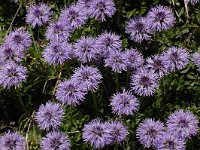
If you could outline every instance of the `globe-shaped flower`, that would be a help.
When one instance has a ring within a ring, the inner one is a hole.
[[[85,86],[86,85],[80,84],[80,82],[76,80],[68,79],[70,80],[66,80],[58,84],[57,88],[56,93],[55,95],[57,100],[62,103],[70,106],[74,106],[79,105],[84,101],[87,89]]]
[[[199,121],[198,120],[190,111],[185,111],[181,109],[182,110],[178,110],[173,113],[168,117],[167,124],[168,131],[172,132],[173,133],[178,136],[178,138],[185,140],[185,138],[190,138],[192,136],[196,135],[198,131],[199,127],[198,126]]]
[[[148,19],[143,17],[139,17],[131,19],[127,22],[126,26],[125,31],[126,29],[125,33],[130,34],[131,41],[132,40],[135,42],[140,43],[145,40],[150,40],[152,32],[152,30],[150,28],[148,21]]]
[[[3,150],[26,150],[26,143],[24,137],[23,137],[17,133],[13,132],[6,132],[8,133],[4,133],[0,138],[0,149]]]
[[[110,133],[110,129],[109,131],[107,124],[106,126],[104,122],[103,124],[99,119],[96,119],[84,125],[82,137],[84,141],[88,143],[93,147],[97,149],[100,149],[104,147],[112,142],[113,138]]]
[[[139,104],[139,103],[136,97],[129,91],[123,90],[120,94],[119,92],[115,94],[111,97],[111,101],[110,105],[112,108],[112,112],[115,114],[120,115],[118,116],[127,115],[132,115],[138,110]]]
[[[143,121],[143,122],[139,124],[139,125],[136,131],[137,138],[139,138],[139,142],[146,148],[155,147],[158,142],[159,141],[160,141],[162,135],[164,130],[164,125],[163,123],[159,121],[155,121],[154,119],[149,118],[144,120]]]
[[[175,22],[175,18],[173,13],[171,9],[170,8],[166,6],[165,6],[160,5],[156,6],[150,9],[150,10],[147,15],[147,20],[149,24],[149,25],[153,31],[161,31],[169,29],[169,28],[173,27],[173,26]]]
[[[64,115],[64,111],[63,109],[59,103],[54,103],[49,101],[45,104],[41,104],[38,110],[35,115],[35,118],[38,125],[40,129],[44,130],[48,130],[47,131],[52,129],[56,129],[60,127],[63,115]]]
[[[99,71],[96,67],[86,66],[82,66],[78,68],[77,68],[71,78],[79,82],[86,87],[88,91],[92,91],[97,90],[98,87],[101,82],[103,77],[102,76]]]
[[[84,11],[87,15],[89,18],[90,12],[90,8],[93,1],[94,0],[78,0],[77,5],[79,5],[79,7],[80,7],[82,11]]]
[[[200,53],[196,52],[194,53],[193,53],[191,58],[193,63],[197,66],[199,72],[200,70]]]
[[[28,7],[26,17],[26,22],[32,26],[33,28],[37,26],[41,26],[48,22],[49,22],[52,12],[50,11],[51,9],[47,4],[42,3],[35,5],[30,5],[32,6]]]
[[[6,36],[5,44],[6,43],[10,44],[10,46],[17,50],[19,50],[23,51],[30,47],[32,43],[32,41],[30,37],[30,35],[27,31],[26,32],[24,28],[19,28],[15,30],[9,33],[10,34]]]
[[[26,81],[27,75],[27,69],[24,67],[15,63],[10,61],[11,62],[8,62],[2,66],[1,65],[0,72],[0,85],[4,87],[2,88],[9,89],[13,86],[16,87],[18,87],[22,82]]]
[[[137,95],[144,96],[149,96],[153,95],[153,94],[158,87],[159,86],[158,81],[158,76],[153,70],[145,68],[139,68],[133,75],[132,73],[131,80],[131,88]]]
[[[113,16],[116,11],[115,4],[113,1],[114,0],[96,0],[94,1],[93,1],[89,10],[90,10],[90,16],[95,18],[95,20],[97,20],[101,22],[106,21],[106,16],[111,18]]]
[[[70,148],[71,144],[69,139],[67,135],[65,135],[65,133],[57,131],[52,131],[48,133],[47,133],[46,137],[43,137],[41,141],[41,146],[42,150],[70,150]]]
[[[45,61],[52,65],[57,65],[62,64],[67,61],[71,59],[73,54],[72,52],[72,48],[71,45],[65,42],[62,42],[54,41],[50,43],[45,49],[43,53],[43,58],[44,56]]]
[[[198,2],[199,4],[199,0],[184,0],[184,2],[188,4],[189,3],[193,5],[197,4]]]

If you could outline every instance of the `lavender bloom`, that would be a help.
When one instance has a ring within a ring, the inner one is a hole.
[[[136,97],[129,91],[123,90],[120,94],[119,92],[115,94],[111,97],[111,102],[110,104],[112,108],[112,112],[115,114],[120,115],[118,116],[127,115],[133,115],[133,113],[134,113],[138,110],[139,104],[139,103]]]
[[[2,66],[1,65],[0,72],[0,85],[4,87],[2,88],[9,89],[13,86],[16,87],[18,87],[22,82],[26,81],[27,75],[27,69],[24,67],[13,62],[10,61],[8,62]]]
[[[194,64],[197,66],[199,72],[200,70],[200,53],[196,52],[192,54],[192,58],[191,58]]]
[[[70,106],[74,106],[79,105],[83,102],[85,98],[86,92],[87,89],[86,89],[85,85],[80,84],[80,82],[76,80],[72,80],[72,79],[70,80],[66,80],[58,84],[60,85],[57,86],[56,95],[55,94],[56,98],[59,102],[60,102]]]
[[[28,7],[26,17],[26,22],[31,25],[32,25],[33,28],[37,26],[41,26],[46,23],[49,22],[51,14],[53,13],[50,11],[51,9],[47,4],[41,3],[37,5],[30,5],[32,6]]]
[[[37,122],[40,129],[45,130],[58,129],[56,128],[60,127],[63,115],[64,115],[64,111],[60,104],[59,103],[55,103],[48,101],[45,105],[43,104],[40,105],[39,109],[36,113],[35,117],[36,121]]]
[[[26,32],[24,28],[19,28],[14,31],[10,32],[11,33],[7,36],[6,37],[5,43],[11,44],[10,45],[12,48],[13,46],[13,49],[19,50],[23,51],[30,47],[32,43],[32,41],[30,37],[30,35],[27,31]]]
[[[174,135],[173,133],[169,132],[164,132],[157,144],[156,147],[157,150],[185,150],[185,143],[184,141],[180,139],[175,136]]]
[[[198,123],[199,123],[197,118],[189,111],[185,111],[181,109],[176,111],[170,115],[167,121],[167,125],[168,131],[172,132],[173,133],[178,136],[178,138],[185,140],[185,138],[190,138],[193,134],[193,136],[197,134],[199,128],[198,127]]]
[[[130,34],[131,40],[133,40],[135,42],[140,43],[145,40],[150,40],[152,32],[148,23],[150,21],[146,18],[142,17],[139,17],[131,19],[127,22],[125,30],[127,31],[124,31],[128,34]]]
[[[79,5],[79,7],[80,7],[82,11],[84,11],[87,15],[89,18],[90,12],[90,8],[92,4],[92,1],[94,0],[78,0],[77,5]]]
[[[158,81],[158,75],[152,70],[145,68],[141,68],[137,70],[131,77],[131,87],[133,91],[137,94],[141,96],[149,96],[153,95],[153,94],[158,87],[159,86]]]
[[[78,6],[80,5],[78,5],[73,4],[68,8],[64,8],[66,9],[62,10],[61,15],[59,19],[60,20],[65,22],[67,27],[68,26],[69,26],[73,29],[75,29],[80,27],[85,24],[88,18],[86,13],[80,9],[82,8]]]
[[[137,138],[139,138],[139,142],[146,148],[155,147],[158,142],[160,141],[161,137],[163,134],[164,129],[164,125],[163,123],[159,121],[155,121],[154,119],[153,119],[150,118],[146,119],[141,123],[140,124],[136,131]]]
[[[137,50],[132,48],[129,50],[130,49],[125,49],[125,55],[127,63],[127,66],[132,69],[136,69],[142,66],[144,62],[144,60],[143,55]]]
[[[108,17],[112,17],[116,11],[115,4],[113,1],[114,0],[96,0],[94,1],[93,1],[89,10],[90,12],[90,16],[95,18],[95,20],[97,20],[101,22],[106,21],[106,16]]]
[[[188,4],[188,3],[192,3],[190,4],[194,5],[196,4],[199,3],[199,0],[184,0],[184,2]]]
[[[76,69],[74,74],[73,74],[71,78],[77,81],[82,85],[86,87],[88,91],[93,91],[97,90],[98,87],[101,82],[102,78],[103,78],[99,71],[96,67],[85,66],[81,66],[81,67]]]
[[[46,62],[48,62],[50,64],[57,65],[62,64],[70,59],[71,59],[72,55],[73,55],[72,52],[72,48],[70,44],[63,42],[54,41],[48,45],[45,49],[43,53],[43,56]]]
[[[175,23],[175,19],[174,15],[172,11],[169,7],[160,5],[157,6],[152,8],[151,8],[147,15],[147,18],[149,25],[153,31],[161,31],[166,30],[172,27],[173,27],[174,23]]]
[[[112,71],[119,73],[123,72],[121,71],[126,71],[127,69],[127,65],[126,56],[124,52],[117,51],[113,51],[112,53],[111,51],[109,57],[105,59],[105,66],[107,67],[111,67],[112,69]]]
[[[47,137],[43,137],[41,142],[41,146],[42,150],[70,150],[70,148],[71,144],[69,139],[67,135],[64,134],[66,133],[55,131],[51,131],[53,132],[49,132],[46,136]]]
[[[154,72],[158,74],[160,78],[161,77],[164,76],[167,72],[168,74],[168,64],[165,62],[167,62],[167,58],[162,55],[155,55],[152,57],[147,58],[146,63],[147,61],[146,67],[150,69],[154,70]]]
[[[96,39],[89,37],[83,37],[85,36],[82,37],[75,43],[74,48],[74,54],[78,59],[80,61],[83,63],[86,63],[97,59],[98,55],[100,55],[100,51],[99,53],[96,49]]]
[[[171,48],[170,47],[164,55],[164,56],[167,60],[166,62],[168,65],[168,70],[170,71],[174,71],[182,69],[189,63],[189,54],[186,49],[185,49],[181,47],[172,47]]]
[[[122,41],[120,40],[120,36],[119,36],[114,33],[109,32],[105,32],[103,33],[98,37],[97,41],[96,45],[97,43],[97,51],[102,54],[104,58],[105,57],[107,58],[109,56],[110,52],[118,50],[121,50],[122,46]]]
[[[24,138],[20,135],[14,132],[8,132],[6,133],[0,137],[0,148],[3,150],[26,150],[26,143]]]
[[[62,42],[67,41],[68,37],[69,37],[72,30],[69,26],[66,26],[66,25],[63,21],[59,20],[55,22],[50,24],[47,29],[46,34],[45,34],[47,39],[53,41],[58,41]]]
[[[93,120],[87,124],[84,125],[82,137],[84,141],[90,144],[91,144],[91,146],[97,149],[103,148],[105,146],[111,143],[113,139],[113,138],[110,133],[110,129],[109,131],[107,124],[106,126],[104,122],[103,124],[99,119],[94,119],[96,120]]]

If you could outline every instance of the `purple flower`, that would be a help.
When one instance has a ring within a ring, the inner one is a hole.
[[[27,31],[26,32],[24,28],[19,28],[14,31],[10,32],[8,36],[6,36],[5,44],[6,43],[10,44],[11,47],[13,47],[13,49],[19,50],[23,51],[30,47],[32,43],[32,41],[30,37],[30,35]]]
[[[186,49],[185,49],[181,47],[177,47],[173,46],[175,47],[170,47],[166,52],[164,55],[164,56],[167,60],[166,59],[166,63],[168,63],[168,70],[170,71],[174,71],[182,69],[189,63],[189,54]]]
[[[33,28],[37,26],[41,26],[46,23],[49,22],[51,14],[53,13],[50,11],[51,9],[47,4],[41,3],[37,5],[30,5],[32,6],[28,7],[26,17],[26,22],[31,25],[32,25]]]
[[[166,6],[165,6],[160,5],[156,6],[150,9],[150,10],[147,15],[147,18],[149,25],[153,31],[161,31],[169,29],[169,28],[173,27],[176,18],[175,18],[173,13],[171,9],[170,8]]]
[[[90,8],[92,4],[93,0],[78,0],[77,5],[79,5],[80,8],[81,6],[81,10],[85,12],[89,18],[90,12]]]
[[[130,49],[125,49],[125,55],[128,68],[135,69],[136,69],[142,66],[144,62],[144,60],[143,55],[137,50],[132,48]]]
[[[120,36],[115,34],[116,33],[107,32],[105,32],[101,34],[97,39],[97,50],[100,54],[101,53],[102,56],[107,58],[108,57],[110,52],[112,51],[121,50],[122,46],[122,41],[120,40]]]
[[[199,3],[199,0],[184,0],[184,2],[188,4],[188,3],[192,3],[190,4],[194,5],[196,4]]]
[[[103,77],[102,76],[99,71],[96,67],[86,66],[82,66],[79,68],[77,68],[71,78],[74,80],[78,81],[80,84],[86,87],[88,91],[93,91],[97,90],[98,87],[101,82]]]
[[[58,84],[55,96],[56,96],[56,99],[60,102],[70,106],[74,106],[79,105],[83,102],[85,98],[86,92],[87,89],[86,89],[85,85],[81,84],[80,83],[79,81],[70,79],[71,80],[66,80]]]
[[[114,14],[116,12],[115,3],[114,4],[113,0],[94,0],[91,5],[90,10],[89,8],[90,13],[90,16],[95,18],[95,20],[97,20],[101,22],[106,21],[106,16],[111,18]]]
[[[193,63],[197,66],[199,72],[200,70],[200,53],[196,52],[194,53],[193,53],[191,58]]]
[[[61,15],[59,19],[60,20],[65,22],[66,24],[66,26],[68,26],[72,28],[73,29],[79,28],[80,27],[85,24],[88,18],[86,13],[83,11],[82,10],[80,6],[79,8],[79,5],[72,4],[72,5],[67,8],[66,7],[63,11],[62,9]]]
[[[105,62],[105,66],[107,67],[111,67],[112,69],[112,71],[119,73],[123,72],[121,71],[126,71],[127,69],[127,65],[126,56],[124,52],[117,51],[113,51],[112,53],[111,51],[109,57],[104,60]]]
[[[23,82],[26,81],[27,75],[27,70],[26,68],[11,61],[8,62],[2,66],[1,65],[0,72],[0,85],[4,87],[2,88],[10,89],[12,86],[17,87]]]
[[[168,73],[168,64],[165,62],[167,62],[167,58],[162,55],[156,55],[152,56],[148,58],[147,57],[146,64],[147,62],[146,67],[153,70],[155,70],[153,71],[159,75],[159,77],[161,77]]]
[[[50,24],[47,29],[46,34],[45,34],[47,39],[53,41],[57,41],[64,42],[68,40],[68,36],[69,37],[72,30],[69,26],[66,26],[66,25],[63,21],[59,20],[55,22]]]
[[[64,114],[64,110],[63,109],[59,103],[54,103],[49,101],[44,105],[45,104],[41,104],[37,112],[36,113],[35,117],[36,121],[38,124],[39,128],[43,130],[47,130],[47,131],[52,129],[56,129],[59,128],[62,122],[61,123]]]
[[[158,76],[153,70],[145,68],[141,68],[137,70],[131,77],[131,87],[133,91],[137,94],[141,96],[149,96],[153,95],[153,94],[158,87],[159,86],[158,81]]]
[[[0,138],[0,146],[1,150],[26,150],[26,143],[24,137],[23,137],[20,135],[14,132],[6,132],[8,133],[4,133]]]
[[[111,101],[110,106],[112,107],[112,111],[115,115],[116,114],[120,116],[125,115],[132,115],[138,110],[139,104],[138,99],[129,91],[123,90],[120,94],[119,92],[115,94],[111,97]]]
[[[164,125],[163,123],[159,121],[155,121],[154,119],[149,118],[144,120],[143,121],[143,122],[139,124],[139,126],[136,131],[137,138],[139,138],[139,142],[146,148],[155,147],[158,142],[159,141],[160,141],[162,135],[164,130]]]
[[[157,142],[156,149],[159,150],[185,150],[185,143],[184,141],[180,139],[175,136],[174,135],[173,133],[169,132],[164,132],[161,137],[159,141]]]
[[[88,143],[93,147],[97,149],[103,148],[105,146],[111,143],[113,139],[113,138],[110,133],[110,129],[109,131],[107,124],[106,126],[104,122],[103,124],[99,119],[96,119],[84,125],[82,137],[84,141]]]
[[[167,124],[168,131],[172,132],[173,133],[178,136],[178,138],[185,140],[185,138],[190,138],[193,134],[193,136],[197,134],[199,127],[198,129],[198,124],[199,122],[197,118],[189,111],[185,111],[181,109],[182,110],[178,110],[173,113],[168,117]]]
[[[43,137],[41,141],[41,146],[42,150],[70,150],[70,148],[71,144],[69,139],[67,135],[65,133],[57,131],[54,131],[47,133],[46,137]]]
[[[123,123],[115,121],[110,121],[112,122],[108,122],[104,124],[107,126],[108,129],[106,130],[109,131],[110,135],[111,135],[112,139],[111,143],[114,144],[115,144],[116,141],[118,144],[121,144],[121,142],[125,141],[128,135],[129,134],[128,129],[124,124],[123,126]]]
[[[62,42],[54,41],[50,43],[45,49],[43,53],[43,56],[46,62],[48,62],[50,64],[57,65],[62,64],[67,61],[70,60],[73,54],[72,53],[72,49],[71,45],[65,42]]]
[[[99,53],[96,49],[96,39],[90,37],[86,37],[84,36],[82,37],[75,43],[74,48],[74,54],[78,59],[80,61],[83,63],[86,63],[97,59],[98,55],[100,55],[100,51]]]
[[[145,40],[150,40],[152,32],[150,28],[148,19],[143,17],[138,17],[136,18],[131,19],[127,22],[125,30],[127,31],[124,31],[128,34],[130,34],[131,40],[133,40],[135,42],[140,43]]]

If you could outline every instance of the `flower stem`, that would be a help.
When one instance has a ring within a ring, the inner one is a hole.
[[[23,101],[22,97],[18,88],[16,88],[16,91],[18,95],[19,101],[20,104],[27,115],[29,114],[27,109]]]
[[[114,145],[114,150],[118,150],[118,145],[116,141]]]
[[[118,92],[119,90],[119,77],[118,73],[114,74],[116,75],[115,78],[116,88]]]
[[[95,93],[93,92],[91,92],[92,97],[95,109],[96,115],[98,115],[98,106]]]
[[[119,9],[117,19],[117,25],[121,24],[120,23],[121,16],[122,8],[122,4],[121,0],[119,0]]]

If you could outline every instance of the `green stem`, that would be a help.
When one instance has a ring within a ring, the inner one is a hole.
[[[23,101],[22,97],[18,88],[16,88],[16,91],[18,95],[19,101],[20,104],[27,115],[28,115],[28,111]]]
[[[116,141],[114,145],[114,150],[118,150],[118,145]]]
[[[128,87],[129,83],[129,79],[130,73],[130,69],[128,69],[126,75],[126,84]]]
[[[73,114],[72,107],[70,107],[70,123],[72,127],[73,125]]]
[[[95,109],[96,115],[98,115],[98,106],[95,93],[93,92],[91,92],[92,97]]]
[[[118,73],[114,74],[116,75],[115,79],[116,87],[117,91],[119,91],[119,77]]]
[[[120,23],[121,16],[122,8],[122,4],[121,0],[119,0],[119,9],[117,19],[117,25],[121,24]]]

